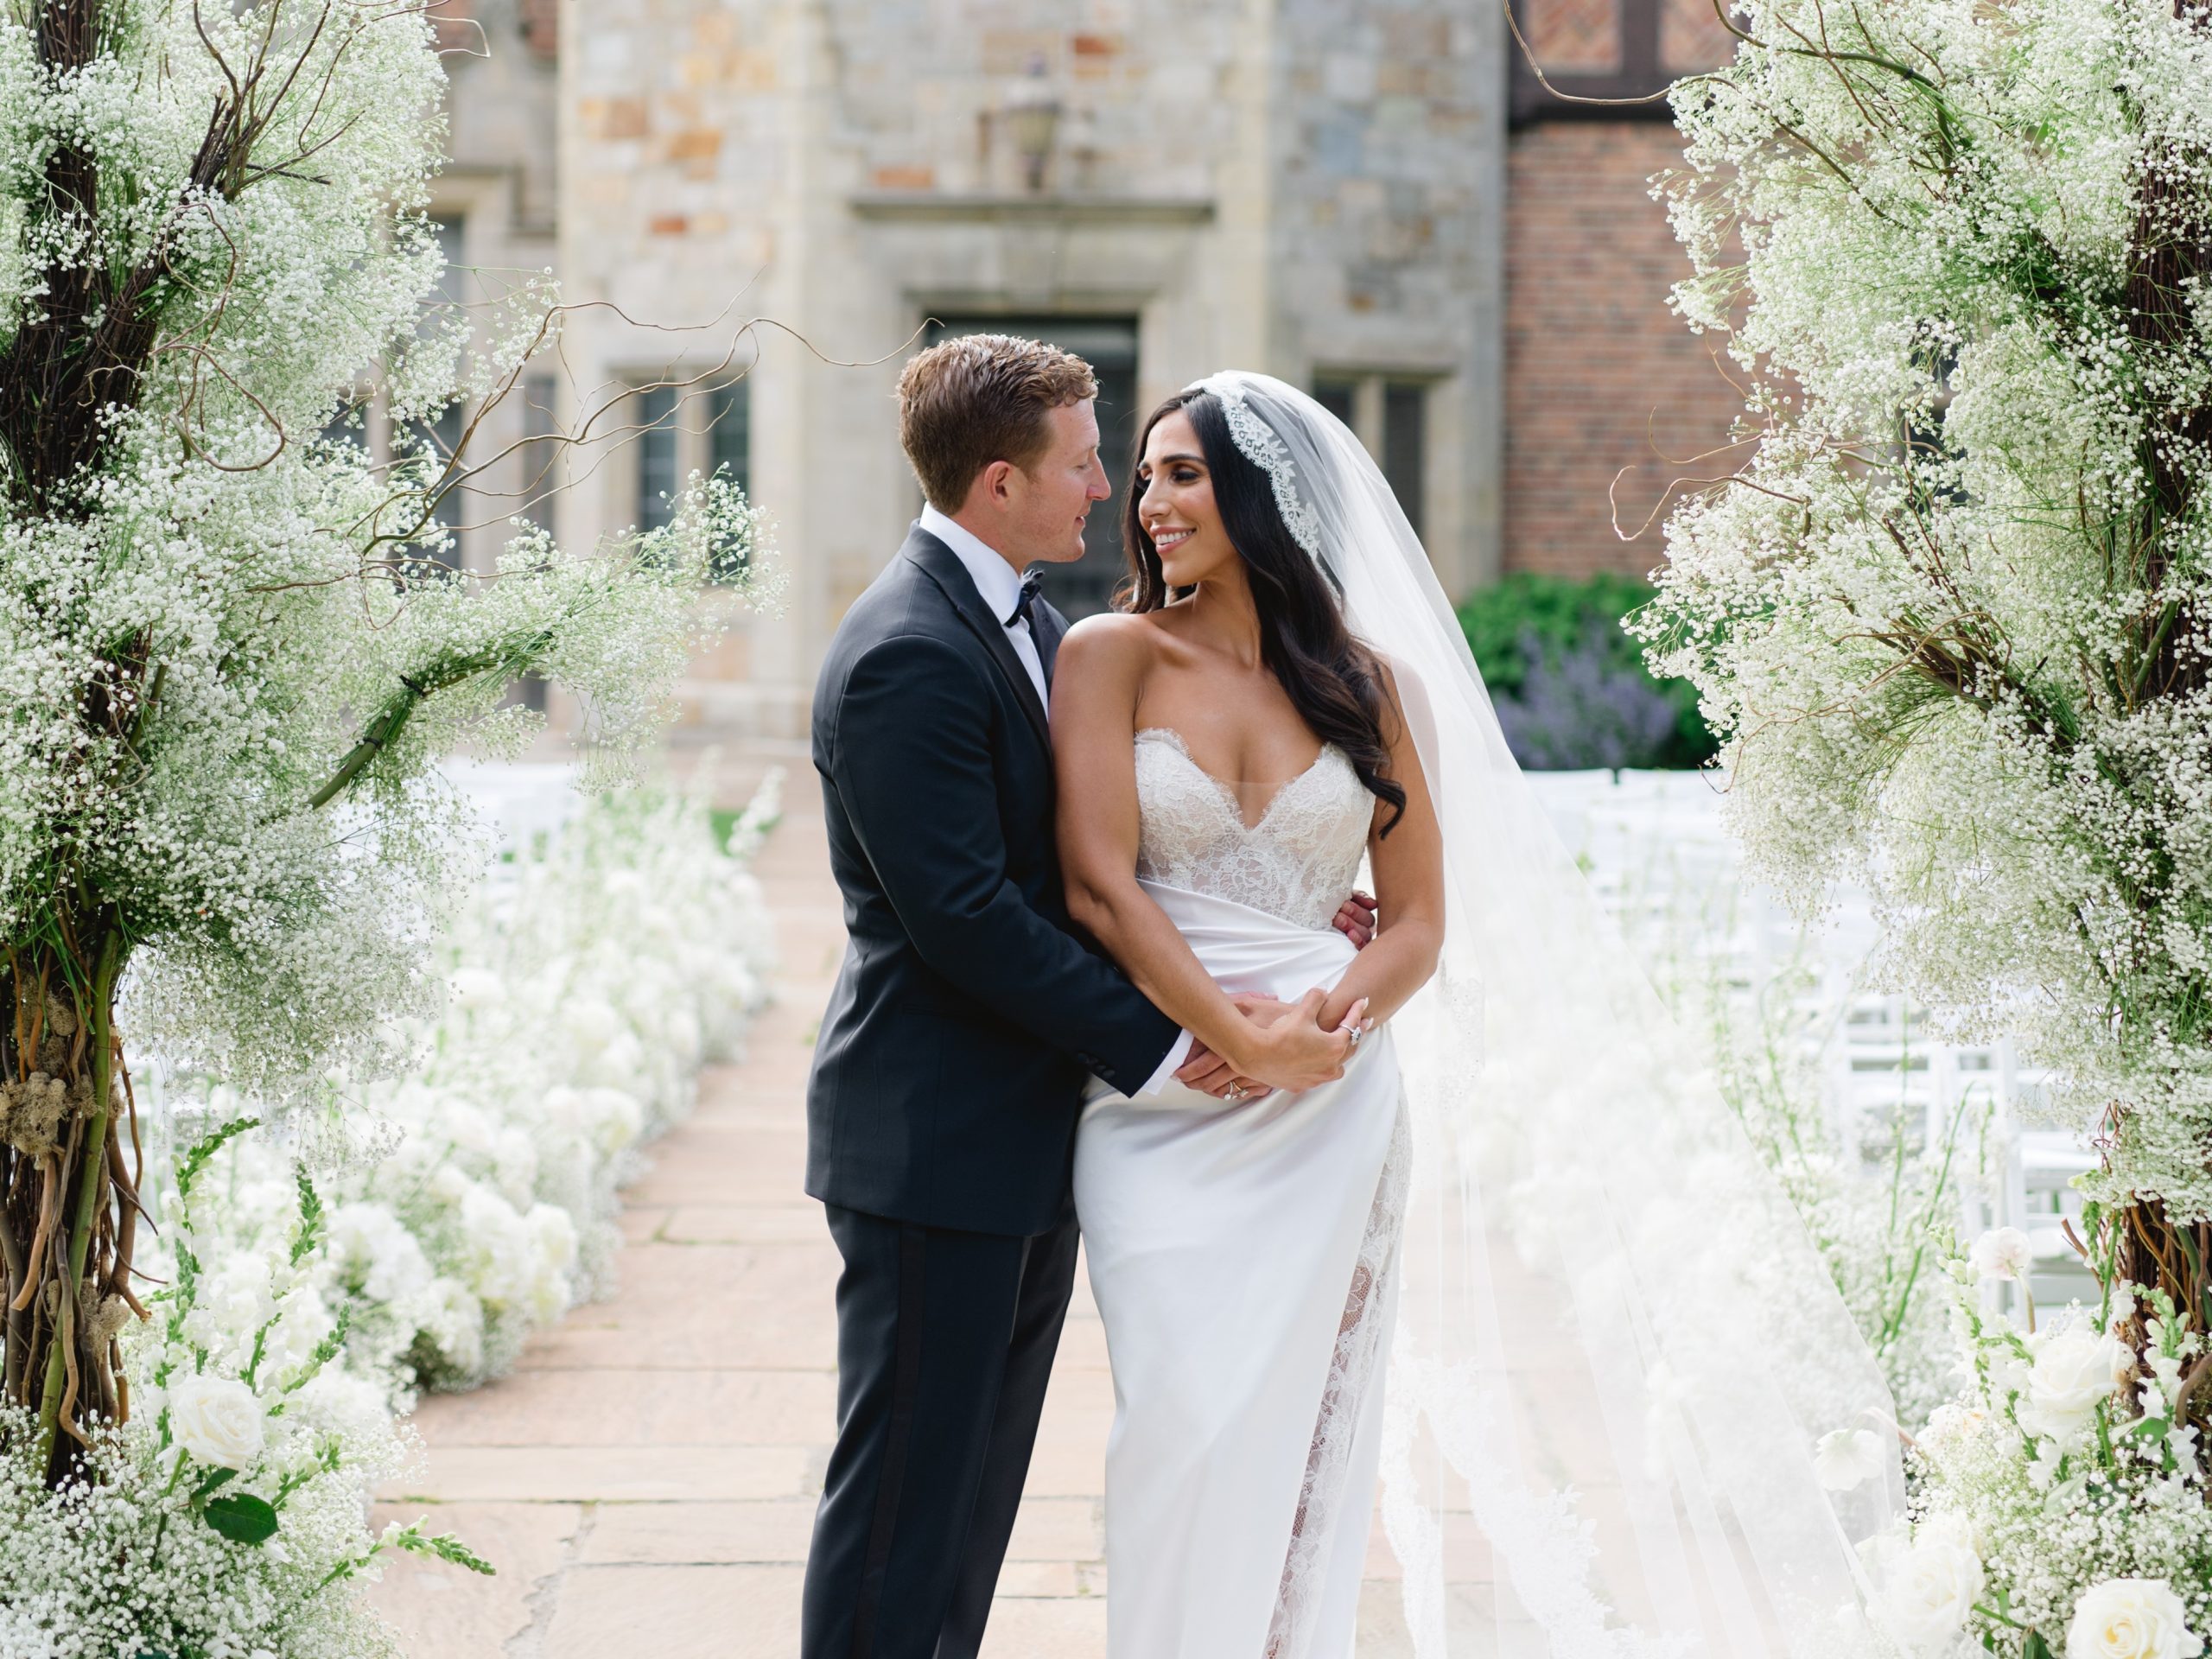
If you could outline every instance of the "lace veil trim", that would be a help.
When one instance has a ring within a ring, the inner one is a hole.
[[[1319,563],[1324,557],[1320,515],[1313,505],[1302,498],[1297,484],[1297,469],[1287,445],[1249,405],[1239,384],[1211,379],[1196,383],[1222,403],[1231,435],[1242,454],[1268,474],[1281,516],[1300,546]]]

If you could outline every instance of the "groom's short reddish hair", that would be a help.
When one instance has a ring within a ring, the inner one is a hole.
[[[1052,409],[1096,397],[1096,382],[1090,365],[1073,354],[1035,340],[1003,334],[971,334],[952,338],[922,352],[908,361],[899,383],[900,441],[930,504],[949,515],[961,508],[978,473],[1001,460],[1026,471],[1041,458],[1049,442],[1048,415]]]

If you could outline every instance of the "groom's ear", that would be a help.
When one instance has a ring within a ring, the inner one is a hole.
[[[987,465],[977,476],[970,489],[969,500],[992,505],[1000,505],[1010,502],[1014,493],[1014,479],[1022,470],[1010,461],[995,461]]]

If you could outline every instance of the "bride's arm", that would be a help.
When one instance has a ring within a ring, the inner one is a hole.
[[[1392,810],[1379,801],[1369,850],[1380,919],[1378,931],[1330,995],[1321,1015],[1324,1025],[1338,1025],[1359,1000],[1367,1000],[1366,1017],[1378,1022],[1390,1017],[1430,978],[1436,968],[1443,942],[1445,898],[1441,831],[1405,712],[1405,696],[1420,695],[1418,684],[1401,684],[1386,664],[1382,673],[1391,708],[1385,720],[1385,736],[1390,754],[1390,777],[1407,789],[1406,810],[1386,836],[1380,833]]]
[[[1205,969],[1179,931],[1136,881],[1139,825],[1133,738],[1137,696],[1150,647],[1134,619],[1100,616],[1078,624],[1065,637],[1056,659],[1052,702],[1059,847],[1070,915],[1093,935],[1149,1000],[1243,1076],[1287,1090],[1310,1088],[1338,1077],[1348,1046],[1342,1033],[1315,1023],[1321,994],[1313,992],[1293,1016],[1263,1029],[1244,1017]]]

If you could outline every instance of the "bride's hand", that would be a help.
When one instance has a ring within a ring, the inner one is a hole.
[[[1292,1091],[1304,1090],[1340,1078],[1351,1046],[1351,1028],[1357,1027],[1364,1015],[1366,999],[1356,1004],[1337,1029],[1324,1029],[1319,1021],[1327,993],[1319,988],[1307,993],[1285,1016],[1263,1025],[1255,1022],[1234,1058],[1241,1073],[1268,1086]]]
[[[1249,1103],[1264,1098],[1274,1091],[1265,1084],[1239,1075],[1236,1067],[1202,1042],[1194,1039],[1185,1062],[1174,1074],[1178,1080],[1194,1090],[1236,1103]],[[1237,993],[1230,1000],[1240,1014],[1261,1027],[1271,1026],[1292,1012],[1294,1006],[1270,995],[1255,993]]]

